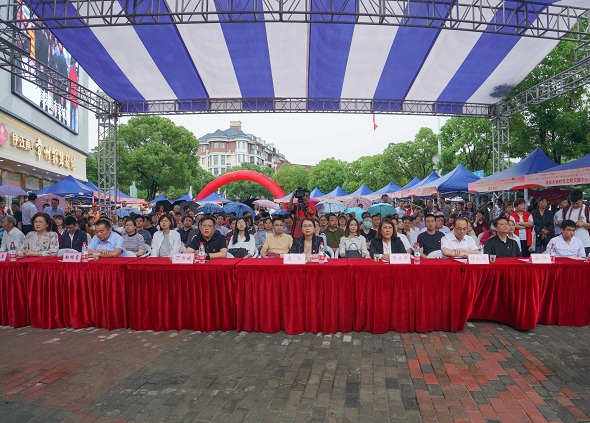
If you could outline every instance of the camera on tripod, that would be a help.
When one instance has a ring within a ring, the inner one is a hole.
[[[305,196],[309,196],[310,194],[309,190],[304,189],[300,187],[299,187],[295,190],[294,195],[294,197],[297,198],[298,202],[298,207],[301,208],[305,208],[306,206],[303,202],[303,197]]]

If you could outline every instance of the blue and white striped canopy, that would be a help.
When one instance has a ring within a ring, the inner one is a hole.
[[[552,39],[463,30],[460,24],[454,29],[400,26],[363,25],[363,14],[355,15],[358,1],[341,1],[342,12],[352,14],[338,18],[341,23],[327,23],[323,20],[277,22],[266,18],[264,12],[267,2],[259,0],[256,12],[257,22],[224,22],[224,12],[231,2],[209,0],[209,7],[217,7],[219,21],[177,24],[171,15],[168,24],[58,28],[54,25],[52,31],[105,93],[115,100],[130,104],[158,100],[223,99],[306,99],[308,108],[330,111],[339,108],[338,102],[313,102],[314,99],[363,99],[375,101],[374,110],[379,112],[379,100],[448,102],[458,104],[455,112],[461,113],[461,104],[495,104],[526,76],[559,42]],[[537,13],[549,7],[580,5],[586,0],[531,0],[527,17],[533,24]],[[442,8],[436,13],[461,15],[461,6],[451,7],[458,0],[441,0]],[[43,0],[28,0],[28,4],[38,16],[54,3]],[[422,2],[408,2],[400,14],[412,13]],[[207,102],[192,102],[185,106],[198,111],[207,108]],[[75,17],[77,2],[69,2],[65,14]],[[120,0],[111,12],[125,11],[128,1]],[[158,6],[162,11],[170,10],[171,0],[161,0]],[[270,102],[255,105],[261,109],[277,107]],[[573,19],[560,26],[572,26],[577,22]],[[491,23],[498,16],[487,16]],[[185,0],[188,9],[192,0]]]

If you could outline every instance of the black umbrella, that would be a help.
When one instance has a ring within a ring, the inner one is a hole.
[[[197,210],[199,206],[200,205],[193,201],[183,201],[179,203],[177,203],[179,204],[181,213],[184,213],[184,210],[185,206],[188,206],[190,211],[194,212],[195,214],[198,212]]]

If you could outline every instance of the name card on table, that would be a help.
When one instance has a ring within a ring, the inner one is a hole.
[[[283,264],[306,264],[306,254],[284,254],[283,259]]]
[[[550,254],[531,254],[530,257],[531,261],[529,261],[533,264],[550,264],[552,263]]]
[[[396,253],[394,254],[390,254],[389,257],[389,263],[392,264],[411,264],[411,259],[409,254],[399,253],[400,254]]]
[[[467,259],[467,263],[470,264],[490,264],[489,259],[489,255],[487,254],[468,254]]]
[[[62,262],[81,262],[82,257],[82,253],[78,252],[77,253],[69,252],[64,254],[62,258]]]
[[[172,264],[193,264],[195,260],[195,258],[194,254],[187,254],[180,253],[178,254],[174,254],[172,257]]]
[[[6,261],[8,258],[8,252],[0,252],[0,262]]]

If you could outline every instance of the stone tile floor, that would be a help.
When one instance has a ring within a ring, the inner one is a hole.
[[[298,335],[224,332],[139,332],[128,330],[79,329],[48,330],[0,327],[0,423],[45,422],[355,422],[546,421],[590,421],[590,327],[576,328],[539,325],[535,331],[523,332],[492,322],[471,322],[462,333],[399,334],[393,333],[375,335],[367,333]]]

